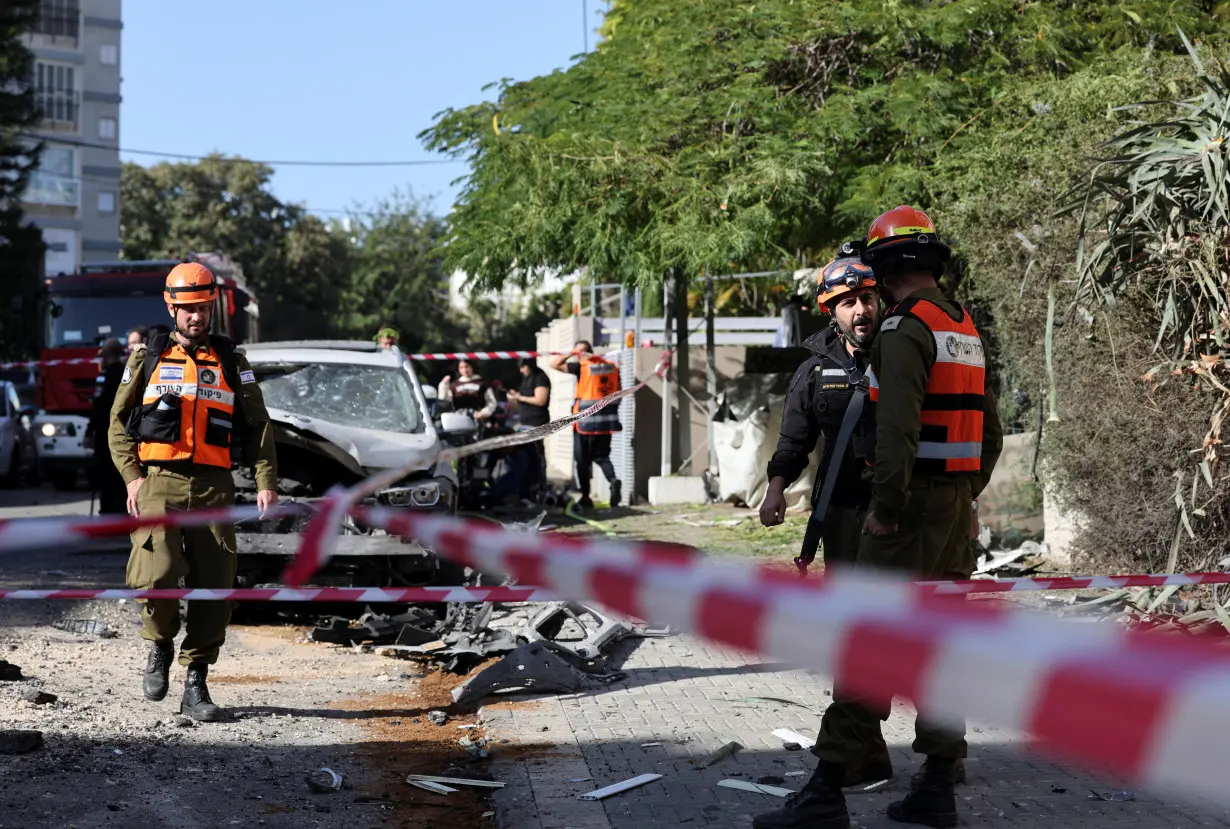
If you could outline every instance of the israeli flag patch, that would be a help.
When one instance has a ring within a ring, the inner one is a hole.
[[[239,376],[241,384],[250,384],[255,382],[254,372],[249,370],[240,372]]]
[[[184,377],[184,368],[180,366],[165,365],[160,367],[159,372],[159,380],[164,383],[173,382],[181,382]]]

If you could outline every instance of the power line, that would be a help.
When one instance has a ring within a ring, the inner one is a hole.
[[[55,136],[24,133],[25,137],[38,140],[83,147],[110,150],[132,155],[143,155],[191,161],[202,161],[208,159],[224,163],[248,163],[272,166],[333,167],[384,167],[429,166],[464,163],[463,159],[428,159],[406,160],[354,161],[274,160],[260,160],[241,158],[230,158],[134,149],[118,148],[112,145]]]

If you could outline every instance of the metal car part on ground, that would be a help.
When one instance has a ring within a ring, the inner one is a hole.
[[[460,705],[467,705],[496,692],[515,689],[568,693],[605,685],[623,678],[623,673],[610,670],[604,658],[588,659],[580,657],[567,648],[550,641],[543,640],[525,644],[517,648],[496,663],[452,690],[453,700]]]

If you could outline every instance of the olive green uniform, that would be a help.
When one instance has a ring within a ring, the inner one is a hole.
[[[879,332],[872,350],[871,364],[879,383],[871,509],[882,524],[897,525],[896,531],[880,536],[863,535],[858,558],[858,565],[901,571],[920,579],[965,579],[971,576],[975,563],[969,539],[972,500],[985,489],[1003,447],[1002,429],[992,396],[984,395],[984,417],[980,472],[923,477],[913,474],[925,391],[935,355],[935,338],[918,319],[905,315],[895,329]],[[825,711],[814,754],[823,760],[849,767],[858,762],[866,745],[889,715],[891,700],[865,700],[836,687],[833,702]],[[913,750],[929,756],[952,759],[965,758],[967,748],[963,731],[937,726],[918,716]],[[947,300],[937,287],[916,292],[913,296],[936,303],[950,313],[958,313],[959,306]]]
[[[111,414],[107,438],[114,462],[126,485],[145,476],[137,495],[139,514],[144,515],[232,506],[236,500],[231,470],[184,461],[144,466],[139,459],[137,443],[126,431],[130,411],[141,404],[143,368],[147,352],[140,346],[131,353]],[[175,588],[182,582],[189,588],[233,588],[236,571],[236,546],[234,526],[229,524],[186,528],[146,528],[135,531],[125,580],[130,588]],[[276,490],[277,478],[272,426],[258,384],[242,379],[253,377],[246,357],[236,349],[237,407],[242,407],[247,432],[234,438],[243,441],[246,457],[252,461],[257,490]],[[216,663],[230,617],[231,603],[222,601],[188,601],[186,631],[179,657],[180,664]],[[153,641],[172,641],[181,628],[178,600],[156,600],[143,603],[141,637]]]

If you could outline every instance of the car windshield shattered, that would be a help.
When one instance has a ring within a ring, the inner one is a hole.
[[[254,367],[258,374],[267,374],[259,383],[267,406],[307,417],[328,421],[341,425],[390,432],[413,433],[422,431],[423,425],[410,382],[402,370],[394,368],[332,364],[307,364],[294,366],[280,366],[272,372]]]

